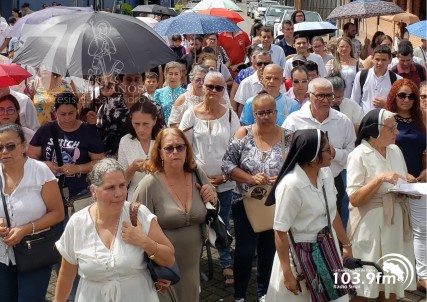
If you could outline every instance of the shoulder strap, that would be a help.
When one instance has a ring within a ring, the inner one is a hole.
[[[328,222],[328,226],[331,231],[332,229],[330,217],[328,205],[328,202],[325,189],[323,184],[322,189],[325,200],[326,207],[326,211]]]
[[[5,198],[3,191],[3,185],[1,177],[0,178],[0,190],[3,206],[6,218],[8,228],[9,227],[11,227],[10,219],[9,215]]]
[[[51,130],[51,133],[54,145],[54,149],[55,151],[58,164],[59,167],[63,166],[63,162],[61,150],[59,146],[58,135],[58,134],[57,130],[55,126],[56,122],[51,122],[50,126]]]
[[[391,71],[389,71],[390,81],[392,85],[393,85],[393,84],[397,79],[396,73],[395,73]]]
[[[229,122],[231,126],[232,117],[232,113],[230,108],[229,111]]]
[[[359,72],[359,66],[360,62],[358,58],[356,61],[356,73]]]
[[[363,89],[365,82],[366,82],[369,70],[370,69],[365,69],[361,71],[360,78],[361,95],[362,97],[363,95]]]
[[[141,204],[138,202],[135,201],[130,203],[129,208],[130,219],[133,226],[137,226],[137,215],[139,207]]]
[[[414,63],[414,64],[416,68],[421,81],[422,82],[426,80],[424,76],[423,68],[420,64],[416,63]]]
[[[282,146],[281,144],[282,152],[282,162],[286,161],[285,160],[285,139],[284,130],[285,132],[284,128],[281,132],[281,142]]]

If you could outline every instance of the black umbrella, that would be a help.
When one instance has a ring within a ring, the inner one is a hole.
[[[138,5],[132,10],[133,12],[148,13],[160,15],[177,16],[177,14],[175,10],[163,6],[157,5]]]
[[[21,37],[23,44],[19,49],[14,62],[24,65],[39,67],[60,74],[81,77],[85,76],[123,74],[140,74],[152,68],[176,59],[176,55],[164,42],[162,38],[147,25],[134,17],[102,12],[91,12],[55,17],[33,27],[31,32],[24,33]]]

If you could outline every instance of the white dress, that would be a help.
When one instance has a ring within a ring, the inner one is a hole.
[[[99,237],[89,213],[89,207],[74,214],[70,219],[60,240],[56,242],[56,246],[64,259],[74,265],[78,265],[78,273],[80,278],[75,302],[159,302],[158,297],[143,257],[143,249],[123,242],[121,236],[123,221],[130,221],[129,212],[129,203],[125,202],[121,213],[118,230],[111,252],[105,246]],[[149,231],[151,220],[157,218],[146,207],[141,205],[138,212],[138,218],[146,235]]]
[[[119,146],[118,157],[118,161],[122,166],[126,170],[136,159],[145,160],[149,159],[152,148],[154,144],[154,140],[151,140],[149,149],[148,153],[145,153],[141,145],[140,141],[136,138],[132,139],[130,133],[122,137]],[[141,172],[135,172],[134,176],[129,184],[127,200],[133,200],[132,197],[135,190],[139,183],[146,174],[147,173]]]
[[[334,219],[336,215],[336,190],[334,184],[334,179],[330,168],[322,168],[319,172],[317,180],[317,188],[312,186],[306,174],[298,164],[297,164],[292,172],[286,175],[280,182],[277,187],[275,192],[276,202],[276,208],[273,229],[284,232],[291,230],[296,242],[314,242],[319,231],[327,225],[326,207],[322,187],[324,184],[327,197],[331,223]],[[276,251],[266,301],[271,302],[313,302],[304,281],[300,282],[302,292],[297,296],[285,288],[283,273],[277,252]],[[349,301],[348,294],[335,300],[341,302]],[[291,254],[290,257],[291,268],[296,276],[295,269]],[[335,232],[334,233],[335,242],[338,250],[339,248]],[[297,272],[302,272],[299,268]]]
[[[341,65],[340,76],[345,82],[344,98],[351,98],[352,89],[356,74],[357,74],[357,70],[356,66],[345,65]],[[327,75],[328,74],[330,74],[333,70],[333,64],[326,64]]]
[[[405,256],[411,263],[415,263],[413,245],[413,240],[404,241],[403,227],[403,212],[400,204],[394,203],[394,208],[393,223],[389,225],[385,224],[383,207],[376,208],[369,210],[361,220],[357,228],[355,229],[352,241],[352,250],[354,258],[359,258],[365,261],[372,261],[376,262],[383,256],[392,253],[396,253]],[[387,146],[386,151],[386,159],[381,155],[366,141],[362,139],[362,143],[351,152],[348,158],[347,173],[347,192],[349,196],[371,180],[374,177],[381,173],[393,171],[402,175],[406,176],[407,172],[404,158],[398,146],[394,145]],[[357,290],[359,295],[369,298],[377,298],[380,291],[384,291],[387,299],[390,293],[394,293],[399,297],[404,297],[404,290],[407,284],[402,282],[396,282],[394,285],[389,282],[385,285],[370,281],[367,277],[366,273],[362,271],[360,275],[361,279],[360,286]],[[393,185],[384,182],[373,197],[373,199],[387,193]],[[406,290],[415,290],[415,282],[412,282]],[[353,214],[350,206],[350,220]]]

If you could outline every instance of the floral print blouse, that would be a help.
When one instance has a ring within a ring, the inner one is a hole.
[[[153,102],[156,104],[161,106],[165,120],[166,124],[168,124],[169,117],[171,113],[172,107],[174,103],[180,95],[186,92],[186,90],[180,86],[172,89],[168,86],[165,87],[161,89],[157,89],[154,94]]]

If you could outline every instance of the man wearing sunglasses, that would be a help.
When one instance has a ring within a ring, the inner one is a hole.
[[[275,99],[277,112],[276,117],[276,124],[281,126],[290,113],[296,111],[300,108],[298,104],[295,100],[288,98],[282,93],[280,91],[280,87],[283,86],[283,69],[279,65],[275,64],[271,64],[265,67],[261,79],[264,89],[264,91],[271,95]],[[252,104],[254,96],[246,101],[241,115],[240,120],[243,125],[250,125],[255,123],[254,114]],[[258,111],[258,116],[262,118],[271,116],[265,112],[264,116]]]
[[[319,77],[325,77],[327,73],[326,72],[325,65],[323,60],[321,56],[313,53],[308,53],[308,44],[309,42],[308,37],[301,35],[297,34],[294,38],[294,46],[297,52],[297,55],[301,55],[305,57],[307,61],[313,61],[318,64]],[[284,73],[284,77],[287,79],[291,78],[291,72],[293,67],[292,62],[293,64],[293,58],[286,61]]]
[[[244,105],[246,101],[250,98],[255,96],[264,89],[261,79],[263,72],[264,68],[271,63],[271,57],[269,53],[265,51],[261,51],[255,56],[255,60],[256,72],[252,75],[248,77],[241,82],[234,98],[234,101],[239,104]],[[239,118],[244,107],[239,105],[237,113]],[[280,89],[281,93],[287,92],[284,85],[283,80]]]
[[[338,191],[337,198],[337,209],[341,209],[341,204],[345,191],[343,180],[341,173],[345,169],[348,155],[354,148],[356,137],[353,124],[347,116],[342,113],[331,108],[335,97],[332,84],[327,79],[321,78],[316,78],[311,81],[308,86],[309,98],[310,102],[305,103],[300,110],[291,113],[281,127],[293,131],[304,129],[319,129],[327,133],[329,138],[331,153],[333,159],[330,167],[333,173],[335,180],[335,185]]]

